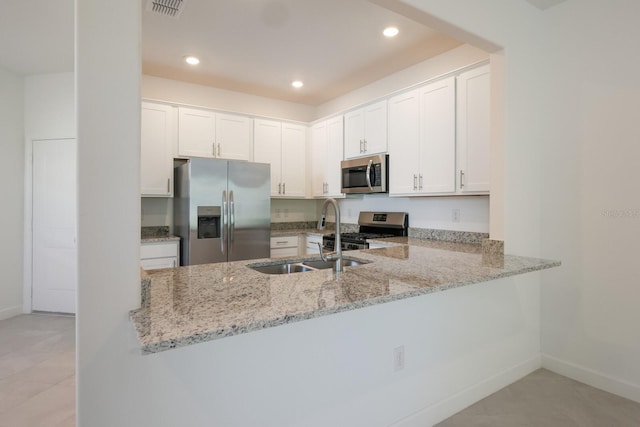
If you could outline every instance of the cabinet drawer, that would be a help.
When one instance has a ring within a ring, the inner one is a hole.
[[[297,245],[296,247],[284,248],[272,248],[270,252],[270,256],[273,258],[286,257],[297,257],[298,255],[298,250]]]
[[[140,258],[144,260],[145,259],[160,258],[173,257],[178,258],[178,242],[176,241],[174,242],[169,242],[147,243],[141,244],[140,251]]]
[[[164,257],[166,258],[161,258],[145,259],[141,260],[141,265],[144,270],[150,270],[168,268],[174,268],[178,266],[176,257]]]
[[[272,248],[289,248],[293,247],[298,248],[298,235],[293,235],[291,236],[285,236],[271,237],[270,246]]]

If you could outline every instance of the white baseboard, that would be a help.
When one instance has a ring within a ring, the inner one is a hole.
[[[541,367],[541,361],[540,356],[535,356],[530,359],[496,374],[478,383],[472,385],[461,391],[393,424],[391,427],[420,427],[431,426],[444,420],[486,397],[528,375]]]
[[[5,309],[0,309],[0,320],[2,320],[10,318],[23,313],[22,308],[22,306],[12,306],[14,307],[3,308]]]
[[[591,386],[640,403],[640,385],[630,383],[620,379],[612,377],[600,372],[578,365],[570,363],[548,355],[542,354],[542,367],[556,373],[567,377]]]

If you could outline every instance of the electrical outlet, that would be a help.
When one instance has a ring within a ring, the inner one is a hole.
[[[393,353],[393,368],[396,372],[404,369],[405,365],[405,350],[403,345],[398,347],[394,348]]]
[[[454,209],[452,209],[452,222],[458,223],[460,222],[461,212],[460,214],[460,209],[456,208]]]

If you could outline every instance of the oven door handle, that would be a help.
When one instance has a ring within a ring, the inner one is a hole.
[[[373,161],[374,160],[370,159],[367,166],[366,171],[366,180],[370,191],[373,191],[373,188],[371,182],[371,176],[370,176],[373,163]]]

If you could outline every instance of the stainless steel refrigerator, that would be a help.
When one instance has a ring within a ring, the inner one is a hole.
[[[270,165],[266,164],[201,158],[192,158],[175,168],[174,215],[174,233],[181,238],[181,265],[191,265],[270,257]]]

